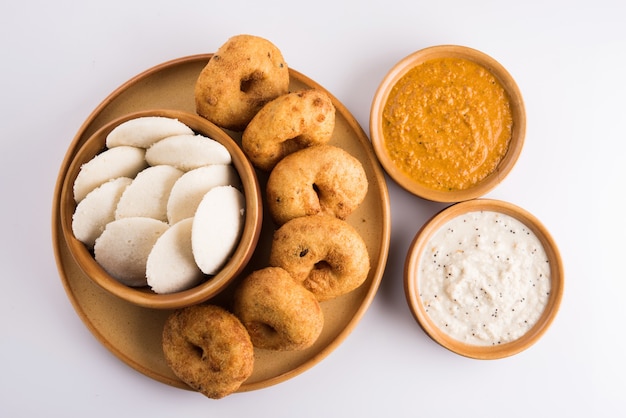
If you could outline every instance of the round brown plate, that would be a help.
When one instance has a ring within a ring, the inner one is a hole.
[[[88,328],[101,343],[126,364],[147,376],[171,386],[188,389],[171,371],[165,362],[161,347],[161,333],[164,321],[171,311],[145,308],[128,303],[108,293],[96,285],[84,274],[70,255],[60,227],[59,206],[61,185],[71,162],[80,145],[99,128],[113,119],[135,111],[159,108],[195,112],[194,87],[198,75],[212,54],[202,54],[173,60],[154,67],[128,81],[117,89],[95,109],[79,130],[69,147],[59,173],[54,196],[52,226],[53,244],[61,280],[76,311]],[[360,232],[367,245],[371,261],[371,270],[367,280],[360,288],[344,296],[322,303],[325,319],[324,329],[316,344],[307,350],[290,352],[255,351],[255,368],[253,374],[240,388],[240,392],[264,388],[287,380],[307,370],[322,360],[346,338],[360,320],[376,294],[387,260],[390,238],[390,220],[389,197],[383,174],[366,134],[351,114],[337,99],[330,95],[337,110],[335,131],[331,143],[348,151],[362,162],[369,179],[368,193],[361,207],[346,220]],[[242,276],[255,269],[267,266],[270,243],[275,226],[266,215],[257,249]],[[308,88],[324,88],[295,70],[290,70],[292,91]],[[228,307],[235,283],[209,302]],[[259,172],[259,181],[263,190],[267,176]],[[241,134],[228,132],[239,143]]]

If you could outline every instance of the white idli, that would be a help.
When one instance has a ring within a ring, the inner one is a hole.
[[[183,123],[176,119],[166,117],[154,116],[147,116],[129,120],[117,126],[107,136],[105,145],[109,148],[126,145],[147,148],[157,141],[170,136],[188,134],[193,134],[193,130]]]
[[[88,193],[107,181],[120,177],[128,177],[133,178],[142,170],[147,167],[145,156],[145,150],[141,148],[129,146],[121,146],[109,149],[99,154],[81,166],[73,186],[74,198],[77,203],[84,199]]]
[[[233,186],[219,186],[213,188],[204,196],[197,209],[193,219],[192,234],[192,249],[195,261],[203,273],[212,275],[217,274],[230,257],[238,242],[244,225],[245,201],[243,194]]]
[[[147,285],[146,272],[146,266],[148,257],[157,240],[169,227],[167,223],[150,218],[135,217],[121,219],[108,223],[103,233],[95,240],[94,251],[95,259],[111,276],[127,286],[138,287]]]
[[[241,183],[237,172],[232,165],[225,165],[221,164],[201,167],[187,172],[176,181],[171,191],[167,205],[167,216],[170,224],[176,223],[183,219],[194,216],[197,208],[200,202],[206,193],[214,187],[229,185],[239,188]]]
[[[109,222],[115,220],[115,213],[118,201],[126,188],[133,180],[126,177],[119,177],[103,184],[92,191],[78,204],[73,215],[72,224],[72,229],[75,237],[89,248],[93,248],[96,238],[100,236]]]
[[[156,242],[148,257],[146,271],[147,282],[154,292],[160,294],[168,294],[188,289],[200,283],[205,277],[194,260],[191,243],[191,235],[193,219],[187,218],[171,226]]]
[[[203,166],[214,164],[230,164],[232,161],[231,156],[226,147],[214,140],[198,134],[199,135],[181,135],[173,136],[160,140],[147,149],[146,154],[146,159],[150,165],[170,165],[178,168],[184,171],[188,171]]]
[[[148,217],[163,221],[167,221],[167,204],[171,190],[176,182],[183,174],[183,172],[173,167],[165,165],[149,167],[140,172],[126,189],[119,200],[115,214],[116,219],[131,217]]]

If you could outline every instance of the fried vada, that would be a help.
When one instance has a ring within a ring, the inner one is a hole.
[[[289,91],[289,70],[280,50],[271,42],[261,37],[243,34],[229,38],[211,58],[200,74],[196,82],[194,93],[197,113],[220,127],[236,131],[243,131],[249,122],[265,103]]]
[[[336,110],[330,97],[325,92],[315,89],[309,89],[283,95],[267,103],[254,117],[244,131],[242,137],[242,148],[255,167],[268,172],[284,157],[300,149],[329,142],[334,131]]]
[[[345,220],[362,202],[367,194],[368,182],[366,174],[360,161],[341,148],[330,145],[320,145],[303,149],[289,155],[280,161],[270,173],[266,187],[266,193],[269,212],[276,223],[280,225],[296,217],[318,214],[326,214]]]
[[[284,268],[295,279],[300,282],[321,301],[328,300],[345,294],[359,287],[367,278],[371,266],[366,245],[356,229],[347,222],[328,215],[311,215],[292,219],[275,231],[268,261],[271,266]]]
[[[234,314],[238,316],[248,331],[252,342],[255,347],[277,351],[300,350],[310,347],[318,338],[322,330],[324,322],[323,313],[318,301],[314,295],[291,277],[289,273],[278,267],[267,267],[253,272],[244,279],[237,288],[234,295],[233,310]]]
[[[175,311],[167,318],[163,331],[162,344],[166,362],[176,376],[192,388],[213,399],[220,399],[238,390],[240,386],[253,372],[254,360],[254,349],[249,336],[245,328],[236,316],[222,308],[215,305],[196,305]]]

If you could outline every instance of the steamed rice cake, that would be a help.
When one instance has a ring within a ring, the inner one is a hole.
[[[216,274],[226,263],[237,244],[244,225],[245,205],[245,200],[241,191],[231,186],[219,186],[213,188],[204,196],[197,209],[192,228],[192,247],[194,258],[202,272],[206,274]]]
[[[127,186],[132,183],[132,179],[125,177],[119,177],[103,184],[92,191],[78,204],[72,218],[72,229],[75,237],[89,248],[93,248],[95,241],[103,232],[107,224],[115,219],[115,213],[117,206],[119,200]]]
[[[196,135],[180,135],[168,137],[157,142],[146,150],[146,159],[150,165],[170,165],[184,171],[188,171],[202,166],[214,164],[229,164],[232,162],[231,155],[224,145],[210,138],[198,134]]]
[[[106,137],[106,146],[110,148],[125,145],[147,148],[160,140],[170,136],[189,134],[193,134],[193,131],[188,126],[176,119],[158,116],[146,116],[132,119],[122,123],[113,129]]]
[[[201,167],[187,172],[178,179],[172,188],[167,205],[167,217],[170,224],[176,223],[183,219],[194,216],[197,208],[205,194],[214,187],[220,186],[231,185],[235,187],[240,187],[240,180],[238,174],[232,165],[226,165],[220,164]]]
[[[146,272],[146,265],[148,257],[157,240],[170,226],[166,223],[155,219],[143,217],[133,217],[116,220],[107,224],[105,230],[95,241],[94,250],[95,260],[113,277],[125,285],[133,287],[138,287],[147,285]]]
[[[155,293],[162,294],[172,293],[188,289],[200,283],[205,277],[194,260],[191,243],[192,218],[186,218],[170,227],[156,242],[147,259],[146,273],[147,283]]]
[[[74,198],[77,203],[84,199],[88,193],[102,184],[112,179],[120,177],[128,177],[133,178],[148,165],[145,159],[145,150],[141,148],[129,146],[121,146],[109,149],[99,154],[81,166],[73,185]]]
[[[115,215],[116,219],[131,217],[148,217],[163,221],[167,221],[167,203],[172,189],[177,180],[183,175],[183,172],[173,167],[165,165],[151,166],[141,171],[123,193],[118,203]]]

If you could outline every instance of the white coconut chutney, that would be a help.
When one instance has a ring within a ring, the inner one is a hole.
[[[543,246],[535,234],[524,224],[511,216],[491,211],[476,211],[460,215],[448,222],[437,231],[425,248],[419,268],[418,281],[419,293],[427,314],[438,327],[451,337],[468,344],[481,346],[503,344],[520,338],[538,321],[547,304],[551,289],[550,264]]]

